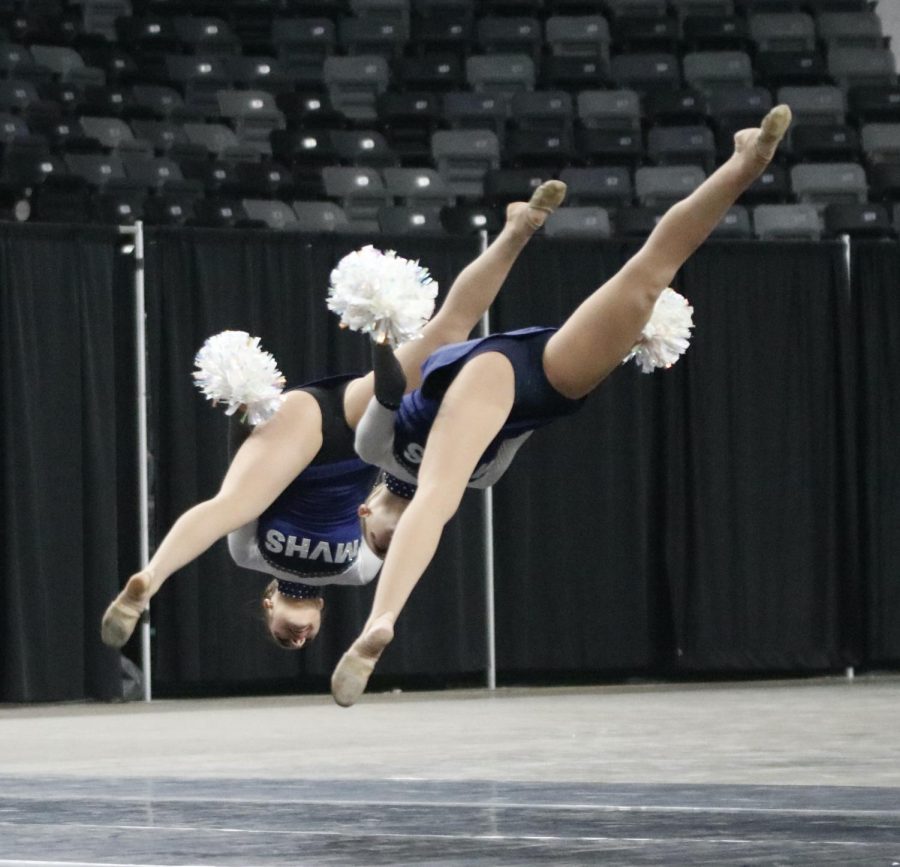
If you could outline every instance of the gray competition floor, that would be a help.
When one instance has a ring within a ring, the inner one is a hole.
[[[706,686],[646,686],[371,695],[347,711],[320,697],[155,702],[151,704],[0,707],[0,865],[308,865],[469,864],[638,865],[779,864],[900,866],[900,677],[873,677]]]

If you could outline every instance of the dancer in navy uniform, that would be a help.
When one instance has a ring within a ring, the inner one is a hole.
[[[329,584],[363,584],[375,578],[381,563],[362,543],[356,508],[373,484],[375,470],[359,459],[353,449],[353,432],[375,389],[372,373],[361,377],[341,377],[287,391],[277,412],[257,426],[238,448],[217,494],[189,509],[176,521],[145,568],[131,577],[104,615],[100,631],[104,642],[119,647],[129,639],[145,606],[170,576],[208,549],[214,542],[228,535],[230,552],[238,564],[273,576],[262,601],[271,634],[280,645],[296,650],[318,635],[323,604],[320,587]],[[536,190],[530,201],[510,204],[505,226],[489,248],[458,275],[437,315],[424,328],[420,338],[399,346],[394,355],[411,387],[418,386],[420,364],[439,346],[465,339],[490,305],[523,247],[565,196],[565,184],[550,180]],[[375,352],[376,362],[385,355]]]
[[[682,306],[690,314],[685,301],[667,288],[680,267],[714,229],[737,198],[765,170],[791,120],[789,107],[778,106],[767,115],[759,129],[743,130],[735,135],[735,153],[699,187],[665,214],[640,250],[611,278],[583,302],[559,329],[529,329],[439,349],[426,363],[420,388],[400,401],[395,392],[386,408],[373,400],[357,432],[357,449],[364,458],[380,463],[389,473],[388,485],[379,485],[361,508],[366,538],[374,550],[387,552],[370,615],[361,634],[339,662],[332,677],[332,693],[338,705],[350,706],[360,697],[383,649],[392,641],[395,621],[434,555],[445,523],[455,514],[466,487],[493,482],[506,467],[528,431],[556,417],[576,411],[583,399],[629,356],[643,337],[654,343],[644,329],[661,307]],[[652,361],[669,365],[687,345],[684,340],[673,356]]]

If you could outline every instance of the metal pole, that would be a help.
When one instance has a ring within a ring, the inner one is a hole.
[[[119,227],[120,234],[132,235],[134,242],[133,254],[135,263],[134,282],[137,422],[137,456],[140,565],[143,569],[149,561],[149,543],[148,410],[146,358],[144,244],[143,222],[137,220],[135,225]],[[152,701],[151,675],[150,614],[149,604],[140,619],[141,661],[144,702]]]
[[[483,532],[485,549],[484,562],[486,618],[487,668],[487,689],[492,690],[496,689],[496,645],[495,632],[494,555],[493,506],[493,490],[489,487],[483,491]],[[481,321],[481,333],[483,337],[490,333],[490,318],[489,311],[485,311]],[[488,236],[484,229],[479,232],[482,253],[488,248]]]
[[[843,249],[846,284],[846,291],[849,299],[852,296],[851,245],[850,234],[841,234],[840,239]]]

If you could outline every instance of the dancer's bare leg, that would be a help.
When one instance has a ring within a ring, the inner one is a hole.
[[[466,340],[493,302],[516,260],[533,235],[564,199],[567,185],[555,179],[541,185],[528,202],[516,202],[507,206],[505,227],[488,248],[457,275],[442,305],[431,321],[424,327],[421,339],[410,341],[397,349],[396,353],[406,377],[408,391],[420,384],[421,365],[433,351],[444,345]],[[349,385],[345,399],[345,413],[350,427],[355,427],[372,396],[373,378],[371,374]]]
[[[378,583],[370,616],[360,636],[340,661],[332,677],[332,694],[339,705],[350,706],[359,698],[381,653],[393,637],[393,626],[410,594],[434,556],[445,525],[456,512],[472,473],[484,451],[505,423],[513,404],[515,385],[513,370],[509,360],[497,353],[484,353],[465,365],[447,391],[429,435],[419,474],[416,494],[398,522]]]
[[[638,252],[609,280],[580,305],[548,343],[544,355],[544,367],[549,380],[561,393],[571,398],[579,398],[589,393],[618,366],[634,345],[651,314],[658,298],[684,263],[717,226],[728,209],[764,170],[770,161],[790,122],[791,114],[788,106],[778,106],[767,115],[759,129],[743,130],[735,135],[735,153],[689,196],[669,209]]]
[[[171,575],[207,550],[213,543],[259,516],[313,459],[322,445],[322,417],[317,401],[306,392],[297,391],[287,394],[282,408],[267,422],[254,429],[235,454],[218,493],[212,498],[196,505],[181,515],[169,531],[145,568],[131,577],[125,587],[104,614],[101,626],[101,636],[106,645],[121,647],[130,637],[141,614],[151,598]]]

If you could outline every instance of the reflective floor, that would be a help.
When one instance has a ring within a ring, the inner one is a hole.
[[[0,709],[0,865],[45,865],[426,865],[632,865],[900,865],[900,727],[896,722],[900,680],[882,678],[848,685],[839,681],[741,685],[506,691],[372,696],[350,711],[336,708],[323,697]]]

